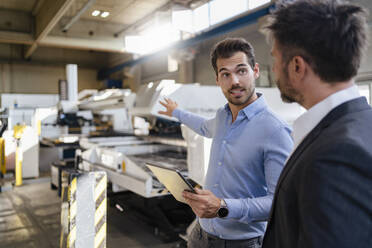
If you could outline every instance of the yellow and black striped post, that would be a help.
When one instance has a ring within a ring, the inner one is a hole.
[[[76,235],[76,225],[77,205],[76,197],[77,191],[77,177],[74,177],[71,182],[68,188],[68,192],[69,210],[68,214],[69,222],[69,233],[67,239],[67,247],[71,248],[75,247]]]
[[[95,231],[96,233],[95,237],[94,248],[99,248],[106,247],[106,224],[107,202],[107,176],[104,174],[96,174],[95,195],[95,205],[96,209],[95,214]]]
[[[60,248],[81,248],[85,247],[100,248],[106,247],[106,226],[107,204],[107,177],[105,172],[95,171],[97,172],[82,172],[74,170],[67,170],[62,172],[62,200],[61,223],[61,227]]]
[[[62,201],[61,212],[61,227],[60,244],[60,248],[70,248],[75,247],[76,231],[76,211],[77,209],[76,198],[77,180],[78,172],[74,170],[69,171],[63,171],[61,179],[62,180],[61,185],[62,190],[61,197]]]

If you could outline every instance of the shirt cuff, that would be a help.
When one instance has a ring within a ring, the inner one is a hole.
[[[242,203],[240,199],[224,199],[225,202],[227,206],[229,213],[227,217],[226,218],[236,219],[240,219],[243,216],[242,211]]]
[[[180,119],[181,111],[180,110],[176,108],[176,109],[173,110],[172,115],[174,117],[178,119],[179,121]]]

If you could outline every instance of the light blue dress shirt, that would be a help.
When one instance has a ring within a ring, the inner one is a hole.
[[[214,119],[207,119],[179,109],[173,110],[173,116],[200,135],[213,139],[209,164],[204,189],[209,190],[218,197],[224,199],[229,210],[229,215],[225,218],[198,219],[204,231],[223,239],[234,240],[249,239],[263,235],[266,227],[266,222],[262,221],[268,219],[276,184],[287,157],[292,150],[293,142],[290,134],[291,130],[289,126],[275,115],[269,109],[262,95],[258,94],[259,98],[239,112],[236,119],[232,124],[232,116],[228,104],[218,110]]]

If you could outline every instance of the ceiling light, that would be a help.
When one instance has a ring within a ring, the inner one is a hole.
[[[91,15],[93,16],[97,16],[102,12],[98,10],[94,10]]]
[[[108,17],[110,14],[109,12],[105,11],[106,12],[102,12],[101,17],[104,18]]]

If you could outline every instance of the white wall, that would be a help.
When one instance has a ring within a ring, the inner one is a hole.
[[[16,64],[0,64],[0,93],[31,93],[35,94],[39,93],[44,94],[58,94],[58,83],[59,79],[66,79],[65,66],[44,66],[38,65]],[[97,70],[86,68],[78,68],[78,88],[79,90],[90,88],[97,89],[102,86],[101,82],[96,80]]]

